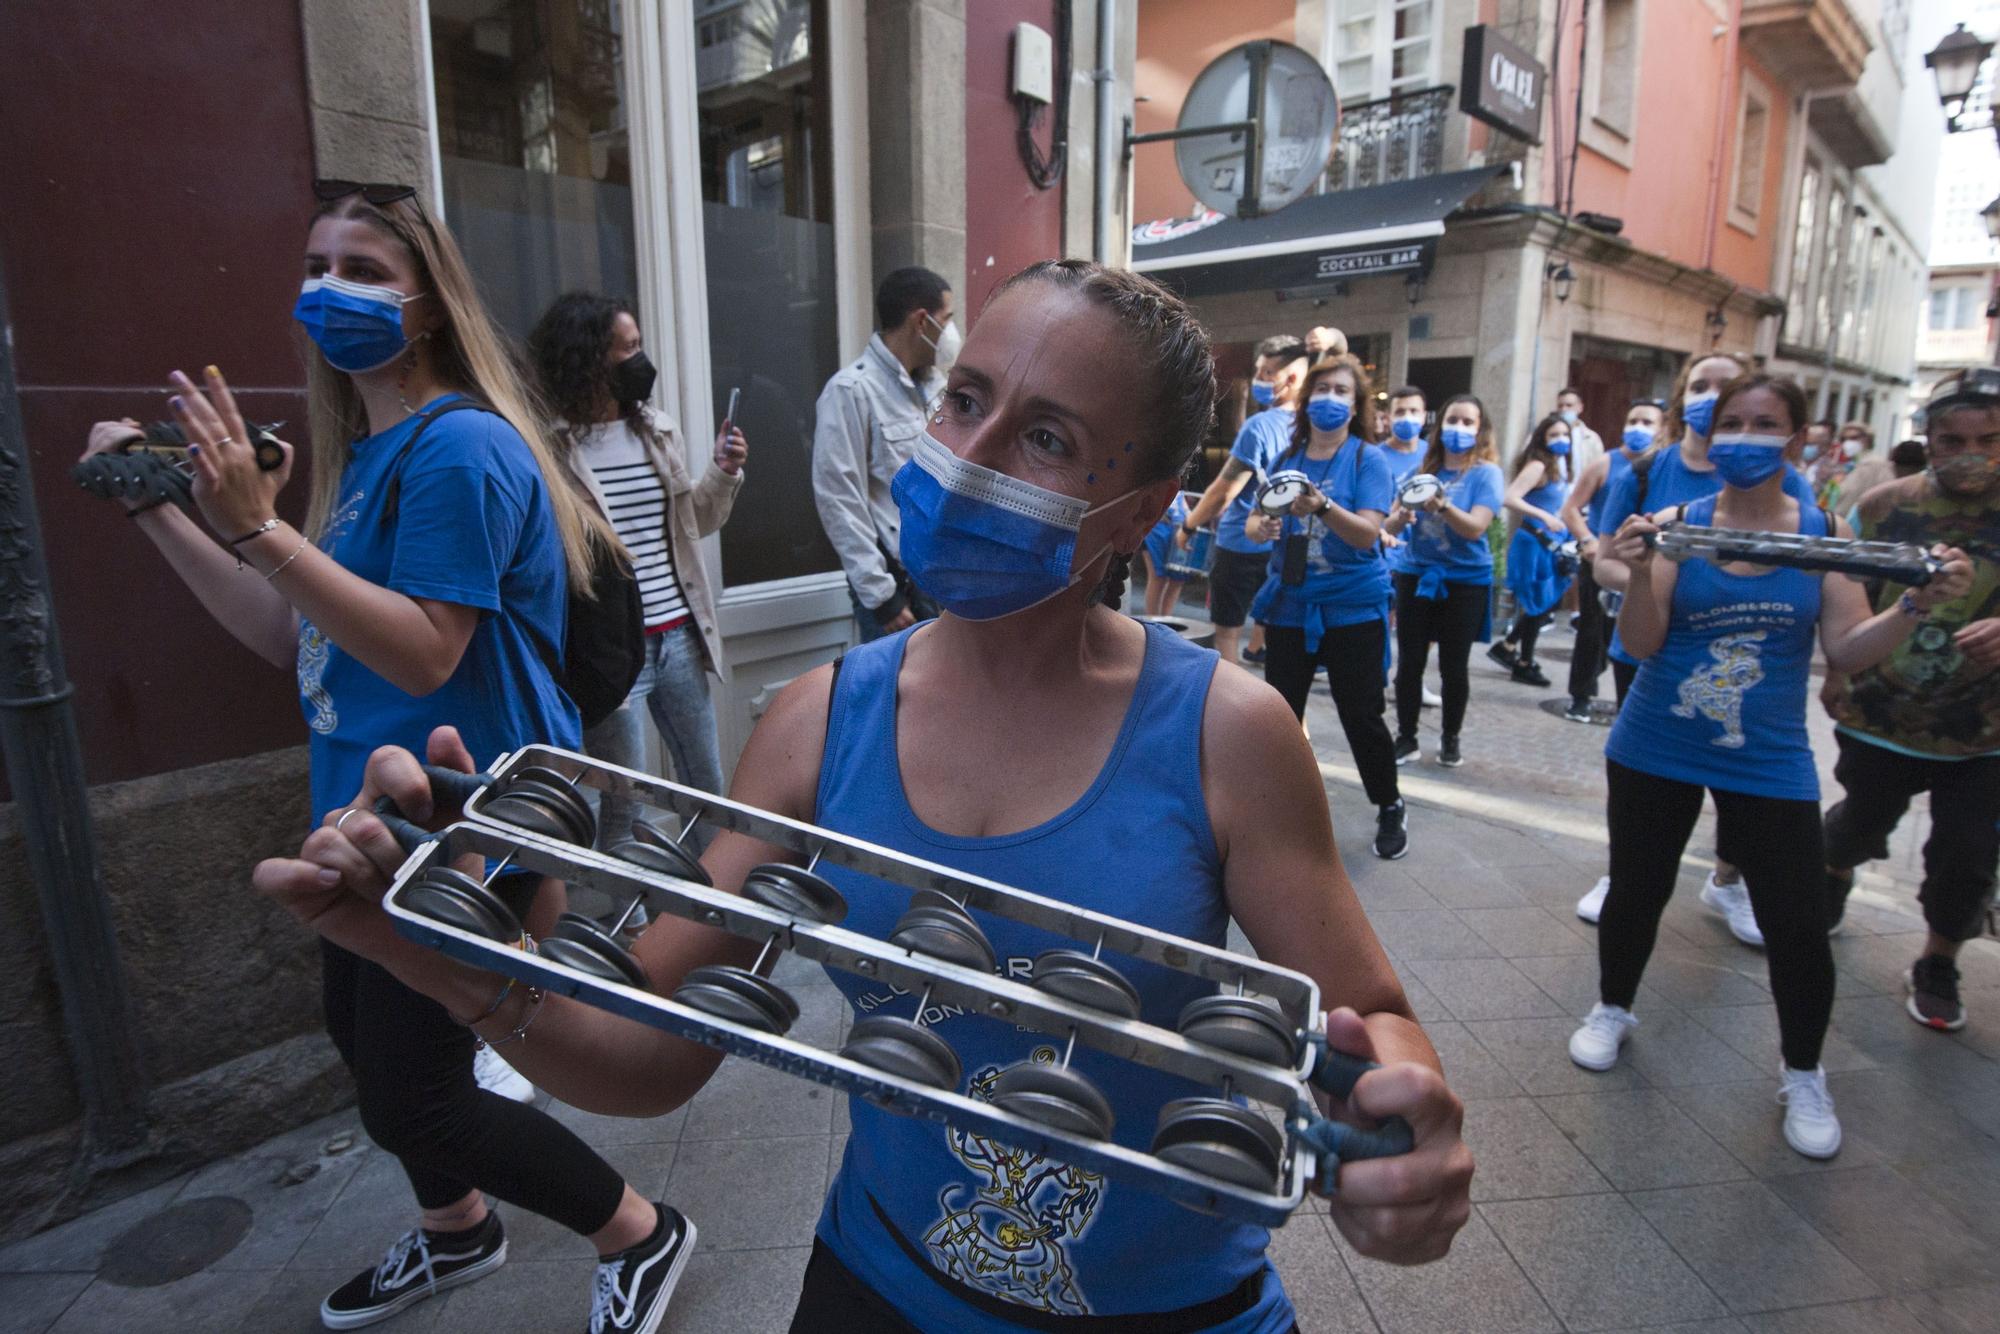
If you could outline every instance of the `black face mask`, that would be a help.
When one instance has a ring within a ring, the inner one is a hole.
[[[611,370],[610,381],[612,394],[621,407],[628,407],[648,401],[657,378],[657,370],[642,351],[618,363]]]

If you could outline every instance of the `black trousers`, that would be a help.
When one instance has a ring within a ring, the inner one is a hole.
[[[1422,680],[1431,644],[1437,644],[1442,685],[1442,733],[1456,737],[1461,730],[1469,697],[1468,665],[1471,647],[1484,623],[1490,600],[1489,586],[1447,582],[1445,598],[1427,599],[1416,596],[1419,579],[1415,574],[1396,573],[1397,666],[1395,687],[1399,736],[1415,737],[1422,706]]]
[[[1573,700],[1589,700],[1595,697],[1606,658],[1610,629],[1598,595],[1599,587],[1594,579],[1592,562],[1584,561],[1580,563],[1576,585],[1577,591],[1578,623],[1568,681],[1568,692]]]
[[[1543,618],[1519,612],[1505,636],[1506,642],[1518,645],[1520,660],[1524,663],[1533,662]]]
[[[607,1226],[625,1191],[623,1177],[569,1129],[543,1112],[478,1088],[473,1074],[474,1034],[452,1020],[440,1004],[406,987],[382,967],[323,941],[323,991],[328,1032],[355,1079],[363,1126],[375,1144],[398,1158],[423,1209],[443,1208],[477,1187],[586,1236]]]
[[[1386,630],[1382,617],[1325,630],[1316,656],[1307,656],[1305,630],[1295,627],[1267,626],[1265,678],[1281,694],[1301,720],[1317,669],[1324,667],[1339,718],[1369,801],[1378,806],[1392,805],[1400,799],[1393,741],[1385,721],[1384,658]]]
[[[1637,673],[1638,666],[1613,658],[1610,662],[1614,683],[1616,705],[1622,708]],[[1607,625],[1615,629],[1615,619],[1607,619]]]
[[[1958,943],[1981,933],[1985,911],[1995,897],[1996,862],[2000,862],[2000,756],[1957,760],[1927,759],[1906,755],[1838,731],[1839,758],[1834,772],[1846,795],[1825,816],[1825,853],[1828,866],[1845,870],[1888,855],[1887,840],[1917,793],[1930,793],[1932,829],[1923,849],[1925,874],[1918,896],[1928,927],[1939,936]]]
[[[1766,797],[1710,788],[1717,812],[1717,856],[1741,868],[1758,926],[1764,935],[1785,1063],[1796,1070],[1817,1068],[1835,994],[1835,969],[1829,941],[1820,823],[1816,802]],[[1682,854],[1701,811],[1703,787],[1638,771],[1607,759],[1611,886],[1599,923],[1600,1000],[1630,1010],[1656,939],[1659,920],[1672,895]]]

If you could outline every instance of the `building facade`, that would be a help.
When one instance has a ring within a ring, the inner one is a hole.
[[[1928,250],[1928,289],[1915,351],[1920,400],[1927,385],[1968,366],[1994,364],[2000,357],[2000,253],[2000,242],[1991,235],[1980,212],[2000,196],[2000,145],[1996,145],[1991,100],[2000,58],[1990,57],[1981,65],[1973,90],[1958,121],[1958,132],[1946,135],[1941,148]],[[2000,38],[2000,0],[1957,0],[1940,8],[1939,22],[1963,23],[1968,30],[1990,40]]]

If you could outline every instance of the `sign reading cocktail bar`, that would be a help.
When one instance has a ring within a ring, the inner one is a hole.
[[[1503,37],[1489,25],[1482,24],[1466,29],[1461,80],[1461,111],[1515,137],[1537,144],[1541,142],[1540,128],[1547,70],[1525,49]]]

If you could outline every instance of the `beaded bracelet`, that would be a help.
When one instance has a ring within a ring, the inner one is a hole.
[[[545,994],[541,988],[529,984],[525,990],[527,1001],[522,1018],[516,1027],[504,1037],[488,1041],[482,1039],[483,1045],[494,1049],[509,1043],[525,1039],[529,1027],[539,1013]]]
[[[1897,605],[1903,614],[1917,620],[1927,619],[1930,614],[1930,609],[1917,604],[1911,592],[1905,590],[1900,597]]]

